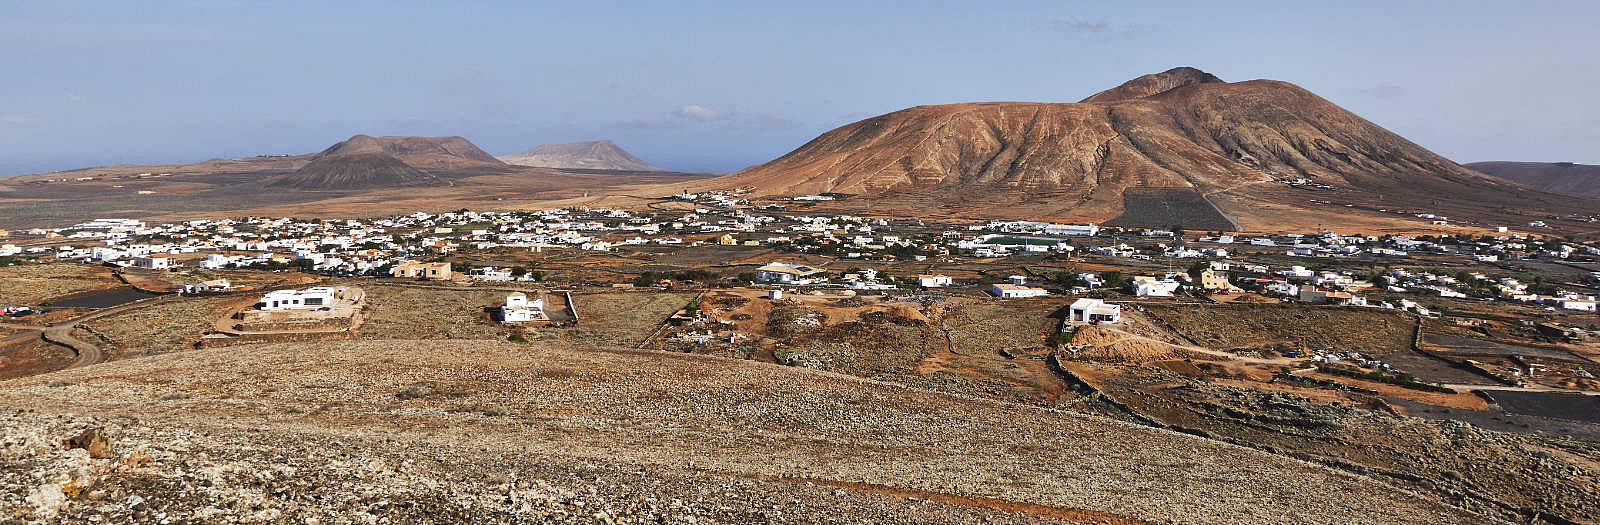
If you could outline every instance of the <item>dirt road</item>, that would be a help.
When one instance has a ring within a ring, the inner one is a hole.
[[[139,308],[184,299],[181,295],[173,294],[135,301],[109,308],[99,310],[61,322],[52,324],[42,329],[39,333],[42,340],[71,348],[78,356],[68,368],[78,368],[107,361],[108,357],[98,346],[77,339],[71,336],[71,332],[78,323],[113,315]]]

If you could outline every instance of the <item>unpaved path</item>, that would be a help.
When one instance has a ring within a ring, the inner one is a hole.
[[[99,310],[61,322],[51,324],[40,331],[40,336],[43,340],[72,349],[78,356],[67,368],[78,368],[104,362],[109,358],[98,346],[72,337],[71,332],[79,323],[113,315],[148,306],[181,300],[182,296],[172,294],[135,301],[112,307]]]

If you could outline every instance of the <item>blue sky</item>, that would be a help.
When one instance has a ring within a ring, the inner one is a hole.
[[[356,133],[379,135],[462,135],[497,156],[547,142],[609,138],[658,167],[688,171],[731,171],[779,156],[827,129],[913,105],[995,100],[1072,102],[1141,74],[1189,64],[1231,81],[1265,78],[1294,82],[1455,161],[1530,160],[1600,163],[1600,109],[1592,93],[1600,78],[1593,20],[1600,19],[1600,2],[1339,2],[1308,6],[1285,2],[1138,2],[1123,7],[1094,2],[787,2],[764,6],[756,2],[267,2],[219,1],[67,2],[22,0],[0,4],[0,175],[120,163],[182,162],[261,154],[314,152]]]

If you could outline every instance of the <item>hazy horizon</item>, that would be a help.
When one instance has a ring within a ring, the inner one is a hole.
[[[1195,66],[1230,82],[1264,78],[1293,82],[1454,161],[1599,162],[1600,114],[1586,88],[1599,80],[1585,26],[1600,5],[1549,1],[1514,8],[1427,2],[1397,6],[1362,2],[1319,7],[1258,3],[1219,13],[1215,7],[1157,3],[1123,7],[1025,3],[990,9],[943,2],[753,6],[741,3],[529,5],[492,3],[457,5],[399,2],[334,4],[169,1],[144,4],[19,2],[0,23],[7,79],[0,94],[0,176],[126,163],[185,163],[220,157],[312,153],[353,135],[460,135],[498,156],[546,143],[610,139],[648,163],[670,170],[728,172],[776,158],[840,124],[917,105],[1000,100],[1073,102],[1142,74]]]

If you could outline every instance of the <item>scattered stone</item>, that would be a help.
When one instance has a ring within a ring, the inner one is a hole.
[[[89,429],[67,441],[67,449],[82,449],[88,452],[90,457],[103,459],[113,457],[109,442],[99,427]]]
[[[434,393],[434,389],[424,384],[419,383],[412,385],[404,390],[395,394],[396,398],[402,401],[424,397]]]

